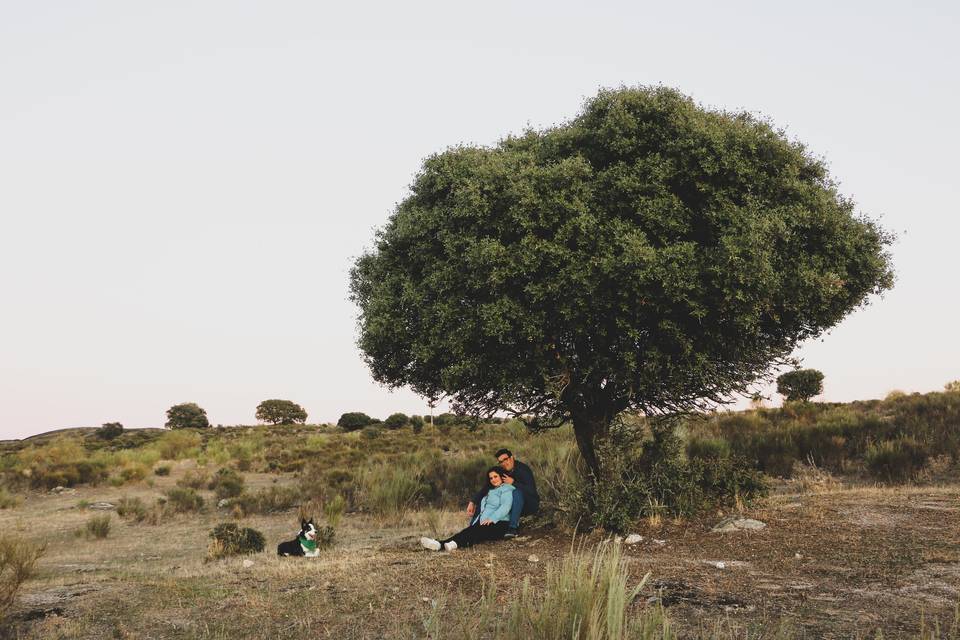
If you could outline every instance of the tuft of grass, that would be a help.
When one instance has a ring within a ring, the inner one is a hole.
[[[369,511],[389,521],[399,524],[414,505],[423,490],[422,473],[400,466],[382,464],[365,469],[361,481],[363,502]]]
[[[105,539],[109,535],[111,528],[111,516],[107,513],[90,517],[85,525],[84,532],[88,538],[101,539]]]
[[[154,474],[158,476],[169,476],[171,469],[171,465],[167,464],[162,464],[154,467]]]
[[[6,487],[0,486],[0,509],[12,509],[18,507],[22,502],[22,498],[9,492]]]
[[[2,621],[13,604],[22,584],[34,575],[37,561],[45,551],[44,545],[37,545],[35,541],[24,539],[0,532],[0,621]]]
[[[211,483],[211,477],[209,472],[205,468],[189,469],[182,477],[178,479],[176,483],[178,487],[198,490],[206,488]]]
[[[240,510],[240,514],[256,514],[281,512],[300,505],[300,492],[294,487],[271,486],[260,490],[254,493],[244,493],[231,500],[231,506]]]
[[[147,507],[141,498],[137,497],[131,498],[124,496],[118,501],[116,509],[118,515],[123,518],[127,518],[137,522],[142,522],[147,516]]]
[[[214,491],[218,499],[231,498],[241,495],[244,489],[245,481],[242,475],[233,469],[227,468],[221,468],[213,477],[209,483],[208,488]]]
[[[201,436],[194,432],[186,430],[174,430],[166,433],[153,445],[159,454],[160,458],[170,460],[176,460],[189,457],[196,457],[199,451],[199,447],[202,441]]]
[[[344,498],[338,494],[324,503],[323,507],[323,511],[326,521],[330,526],[335,528],[338,526],[346,507],[346,502]]]

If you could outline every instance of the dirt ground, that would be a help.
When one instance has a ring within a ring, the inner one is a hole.
[[[338,529],[336,545],[316,559],[278,559],[274,545],[297,534],[296,512],[246,518],[240,523],[264,532],[268,548],[261,554],[206,563],[207,532],[227,514],[180,515],[159,526],[128,523],[115,516],[109,538],[91,541],[77,532],[94,512],[77,506],[80,501],[115,501],[125,494],[151,500],[174,480],[160,477],[153,488],[82,488],[71,494],[30,494],[19,508],[0,511],[0,528],[49,544],[38,577],[27,583],[0,638],[272,638],[298,636],[345,638],[424,637],[423,621],[439,603],[477,601],[485,581],[497,581],[499,597],[506,600],[526,575],[534,585],[542,584],[547,565],[560,559],[571,547],[570,533],[547,529],[527,530],[520,539],[445,554],[422,551],[417,544],[418,536],[430,533],[426,514],[413,513],[401,527],[387,526],[361,514],[347,514]],[[884,638],[916,637],[921,625],[951,627],[960,597],[960,484],[934,487],[850,488],[811,494],[779,494],[745,515],[767,523],[763,530],[719,534],[709,530],[720,518],[637,527],[644,541],[624,548],[636,580],[650,571],[651,579],[635,606],[638,611],[660,598],[677,635],[711,637],[709,630],[724,629],[727,637],[873,638],[880,629]],[[462,513],[444,513],[439,528],[453,532],[462,522]],[[248,484],[268,484],[272,477],[249,474]],[[596,534],[584,543],[600,542]]]

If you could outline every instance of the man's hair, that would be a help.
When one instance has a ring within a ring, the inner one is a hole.
[[[508,449],[504,448],[500,448],[495,454],[495,458],[499,458],[501,455],[506,454],[510,457],[514,456],[513,455],[512,452]]]

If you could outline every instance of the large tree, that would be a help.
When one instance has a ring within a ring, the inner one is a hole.
[[[570,123],[505,139],[493,148],[456,147],[427,158],[410,191],[351,271],[352,299],[359,305],[359,345],[376,380],[395,387],[406,385],[431,399],[449,395],[458,410],[489,414],[499,409],[534,418],[541,428],[571,420],[584,461],[598,471],[596,445],[618,413],[631,409],[651,415],[691,410],[728,400],[783,364],[800,341],[819,335],[894,281],[886,247],[892,240],[876,223],[856,213],[854,203],[839,193],[823,162],[766,122],[745,114],[707,110],[677,91],[662,87],[600,91]]]

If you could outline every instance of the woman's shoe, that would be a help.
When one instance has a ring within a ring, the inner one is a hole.
[[[443,544],[443,548],[447,551],[449,552],[457,549],[458,547],[456,542],[454,541],[450,541],[448,542]]]
[[[434,551],[439,551],[441,548],[441,543],[435,539],[424,537],[420,537],[420,544],[423,548]]]

